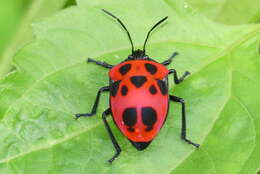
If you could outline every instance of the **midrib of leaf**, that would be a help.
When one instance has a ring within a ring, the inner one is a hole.
[[[30,153],[39,151],[45,149],[51,148],[53,146],[69,140],[86,132],[92,129],[100,126],[101,125],[99,121],[97,124],[96,124],[91,127],[87,127],[82,129],[82,131],[79,131],[75,133],[70,136],[67,136],[60,139],[50,141],[45,144],[45,146],[41,146],[38,148],[33,149],[33,150],[21,153],[18,154],[8,158],[1,160],[0,159],[0,164],[2,163],[6,163],[10,162],[10,161],[15,159],[26,155]]]
[[[5,159],[1,160],[0,163],[5,163],[17,158],[24,156],[27,154],[41,150],[50,148],[55,145],[64,142],[82,134],[85,133],[93,128],[95,128],[102,125],[99,121],[97,124],[96,124],[92,127],[88,127],[80,131],[60,139],[46,143],[47,145],[36,148],[26,152],[21,153]],[[250,38],[256,34],[260,29],[260,25],[257,26],[257,27],[248,33],[244,35],[225,49],[220,50],[219,54],[218,54],[211,59],[209,59],[213,61],[210,61],[202,67],[200,68],[195,72],[193,74],[197,73],[204,69],[206,67],[218,60],[219,58],[223,57],[228,54],[231,50],[237,47]],[[18,100],[19,100],[23,99],[26,94],[30,92],[31,89],[37,84],[41,81],[56,73],[60,72],[65,69],[75,66],[82,63],[86,63],[82,61],[80,61],[63,67],[44,76],[40,79],[36,81],[33,85],[24,92]],[[229,91],[229,94],[218,115],[220,115],[224,108],[226,104],[229,100],[231,96],[231,91]],[[107,51],[106,53],[101,53],[100,55],[111,53],[122,50],[123,50],[127,48],[122,48],[120,49]],[[209,130],[207,135],[209,134],[213,127],[215,122],[218,120],[218,116],[213,122],[211,127]],[[6,112],[5,113],[3,119],[4,119],[6,114],[13,106],[16,102],[14,104],[10,105]],[[182,162],[194,151],[192,151],[186,155],[180,162]],[[231,71],[230,78],[231,78],[230,82],[232,83],[232,73]],[[156,43],[156,44],[160,43],[164,43],[166,41],[161,41]],[[201,144],[204,142],[207,136],[205,136]],[[169,172],[173,171],[175,169],[174,168],[169,170]],[[230,84],[230,89],[232,85],[233,84]],[[150,44],[155,44],[155,42],[154,42]],[[54,110],[53,107],[52,110]]]
[[[199,149],[201,150],[205,152],[205,153],[208,157],[212,163],[214,168],[214,173],[217,174],[217,171],[216,166],[211,156],[208,152],[209,151],[207,151],[204,149]]]
[[[260,25],[257,25],[257,27],[255,27],[255,29],[244,35],[239,39],[226,48],[227,49],[220,50],[219,54],[211,58],[209,58],[209,62],[207,62],[204,66],[200,67],[197,71],[193,73],[194,76],[194,74],[199,72],[210,64],[214,62],[219,58],[225,55],[226,54],[235,47],[238,46],[256,33],[260,30]],[[82,61],[73,63],[66,66],[60,68],[55,71],[52,72],[47,74],[38,80],[36,80],[34,84],[22,93],[22,94],[19,99],[15,100],[17,101],[23,99],[24,95],[25,95],[36,85],[41,81],[49,77],[50,76],[62,71],[65,69],[78,65],[78,64],[85,63],[85,59],[84,62]],[[153,42],[149,45],[163,43],[167,42],[176,43],[181,43],[185,44],[201,46],[211,48],[216,48],[218,47],[207,46],[203,44],[195,43],[182,42],[170,40],[165,40],[157,42]],[[109,54],[120,51],[126,50],[128,48],[119,48],[117,49],[109,50],[100,54],[101,58],[103,56],[101,55]],[[3,115],[2,119],[4,119],[5,116],[8,112],[13,106],[13,105],[17,103],[15,101],[14,104],[11,104]]]
[[[201,69],[203,69],[209,65],[217,60],[218,60],[218,58],[222,57],[228,54],[230,51],[239,46],[244,42],[253,36],[257,34],[256,33],[260,32],[260,25],[257,25],[255,29],[246,34],[241,37],[241,39],[239,39],[231,44],[227,48],[220,51],[214,59],[214,55],[212,58],[213,61],[208,61],[210,62],[206,64],[198,71],[196,73],[200,72]],[[208,59],[211,60],[211,58]]]
[[[70,68],[74,66],[76,66],[82,63],[85,63],[85,60],[84,60],[70,64],[67,65],[60,68],[57,68],[56,71],[53,71],[43,76],[39,79],[35,81],[33,85],[25,90],[17,100],[12,104],[11,104],[0,119],[0,121],[4,119],[5,116],[10,110],[13,106],[14,105],[19,102],[19,100],[23,99],[23,98],[26,94],[30,92],[30,90],[40,82],[45,79],[52,75],[53,75],[62,71],[65,69]],[[170,43],[179,43],[189,45],[191,45],[203,47],[220,49],[221,48],[210,46],[208,46],[204,44],[188,42],[184,42],[169,40],[163,40],[165,41],[154,42],[149,45],[156,44],[165,43],[169,42]],[[107,52],[100,53],[101,58],[103,56],[101,55],[109,54],[125,50],[129,49],[125,47],[123,48],[119,48],[106,51]],[[19,67],[20,66],[16,65],[17,67],[17,71],[14,71],[10,73],[6,76],[5,77],[5,78],[9,77],[7,76],[14,73],[22,73],[19,71]],[[139,45],[141,45],[140,43]]]

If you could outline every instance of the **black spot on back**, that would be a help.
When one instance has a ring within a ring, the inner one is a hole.
[[[162,80],[157,80],[157,83],[159,87],[161,92],[163,95],[167,94],[167,87],[166,82],[165,82]]]
[[[153,94],[153,95],[157,93],[157,89],[156,88],[154,85],[151,85],[149,89],[150,93]]]
[[[151,126],[149,128],[148,126],[145,130],[146,132],[147,130],[147,132],[152,130],[154,128]]]
[[[147,71],[151,74],[155,74],[157,71],[157,67],[154,65],[149,63],[145,63],[145,67]]]
[[[123,121],[126,126],[132,127],[136,124],[137,120],[137,113],[136,108],[126,108],[123,112]]]
[[[129,130],[127,131],[133,132],[136,130],[132,127],[130,127],[126,129]]]
[[[119,71],[121,75],[125,75],[131,68],[131,64],[126,64],[124,65],[119,68]]]
[[[132,83],[133,84],[138,88],[142,86],[147,80],[145,76],[134,76],[130,78],[130,79]]]
[[[119,80],[120,81],[113,82],[112,85],[111,90],[111,94],[112,96],[116,96],[119,86],[119,85],[121,81]]]
[[[126,96],[128,92],[128,90],[127,86],[123,85],[121,89],[121,94],[122,96]]]
[[[142,113],[142,120],[143,124],[147,126],[146,131],[148,131],[152,130],[152,128],[155,123],[157,119],[157,114],[155,110],[151,107],[143,107],[141,111]]]

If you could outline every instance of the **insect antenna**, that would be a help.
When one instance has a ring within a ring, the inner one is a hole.
[[[166,17],[165,17],[156,23],[149,31],[145,40],[143,47],[144,55],[145,53],[145,47],[150,34],[152,31],[153,30],[160,24],[165,21],[168,17],[167,15]]]
[[[129,32],[121,20],[111,13],[104,9],[101,10],[118,21],[121,26],[123,27],[127,34],[131,44],[132,50],[132,54],[134,51],[134,46]]]

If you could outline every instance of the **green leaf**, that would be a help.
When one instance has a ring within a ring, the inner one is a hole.
[[[235,0],[220,0],[216,1],[198,0],[188,0],[187,2],[193,7],[199,11],[206,16],[215,21],[231,25],[229,24],[235,25],[239,24],[252,23],[260,22],[260,1],[258,0],[240,0],[239,2]]]
[[[19,1],[13,0],[9,0],[11,1],[1,1],[0,4],[0,27],[1,25],[0,32],[1,37],[0,42],[0,54],[6,46],[10,39],[12,35],[16,30],[16,29],[24,10],[25,10],[26,5],[25,1],[27,1],[28,0]]]
[[[260,62],[259,50],[260,32],[260,25],[230,27],[214,23],[188,8],[183,1],[158,1],[154,0],[130,1],[120,3],[116,1],[104,2],[79,0],[77,6],[62,11],[58,14],[34,25],[37,40],[24,48],[16,55],[14,62],[18,68],[17,72],[11,74],[0,82],[0,173],[144,173],[203,173],[240,174],[256,173],[260,161],[259,143],[259,100],[260,92],[259,88]],[[107,70],[92,64],[86,64],[85,59],[89,57],[115,64],[125,59],[130,52],[130,45],[124,32],[115,21],[100,11],[101,7],[107,9],[122,19],[131,33],[136,46],[141,47],[147,32],[153,24],[165,16],[170,16],[167,24],[163,25],[153,32],[147,47],[147,53],[156,60],[163,61],[174,51],[181,53],[168,68],[175,68],[180,75],[187,69],[193,74],[177,87],[170,83],[170,93],[184,98],[187,104],[187,134],[189,139],[201,144],[201,148],[197,150],[180,139],[180,105],[171,103],[168,118],[160,133],[146,150],[138,152],[118,130],[110,118],[110,124],[123,150],[118,159],[111,165],[107,161],[114,153],[114,149],[101,119],[101,113],[109,107],[108,94],[102,96],[98,110],[97,116],[90,118],[82,118],[77,121],[73,120],[73,114],[90,111],[98,89],[108,84]]]
[[[31,4],[26,6],[27,8],[23,7],[23,9],[19,11],[16,9],[12,8],[9,1],[6,3],[2,3],[4,15],[3,25],[3,29],[8,30],[0,32],[4,37],[8,36],[8,42],[7,42],[2,52],[0,47],[0,78],[10,71],[12,67],[11,62],[12,64],[12,59],[16,52],[27,44],[31,42],[34,38],[33,32],[31,27],[31,23],[42,20],[43,18],[52,14],[58,10],[64,7],[64,5],[72,5],[74,0],[54,0],[56,1],[48,0],[38,0],[31,3]],[[13,14],[15,14],[16,10],[20,16],[15,18],[18,18],[11,27],[6,26],[5,23],[10,24],[12,19]],[[28,4],[28,0],[22,0],[22,2],[16,2],[12,3],[21,8],[22,4]],[[6,13],[6,9],[13,9],[9,11],[13,13],[10,15]],[[12,33],[8,35],[8,31]],[[3,4],[7,6],[8,4],[8,7],[3,6]]]

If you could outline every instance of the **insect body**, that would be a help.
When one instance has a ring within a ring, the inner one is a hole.
[[[96,114],[96,110],[98,105],[101,92],[110,91],[110,107],[105,111],[103,113],[102,117],[105,125],[117,153],[108,161],[111,162],[120,154],[121,149],[114,136],[107,122],[106,117],[111,114],[115,123],[122,133],[126,136],[136,149],[143,150],[148,147],[148,146],[158,133],[163,125],[166,119],[169,107],[169,101],[174,101],[182,104],[182,123],[181,138],[188,143],[198,147],[200,146],[186,138],[186,127],[185,104],[184,99],[168,94],[168,75],[173,74],[175,84],[181,83],[188,74],[190,73],[186,71],[182,77],[178,78],[175,70],[173,69],[168,70],[166,67],[178,53],[174,52],[170,58],[160,64],[145,54],[145,46],[151,31],[161,23],[167,19],[167,16],[155,24],[148,33],[142,50],[134,50],[133,42],[129,33],[124,24],[119,19],[109,12],[105,10],[102,11],[116,19],[126,31],[132,47],[132,53],[128,56],[126,60],[115,66],[111,65],[107,63],[94,60],[89,58],[88,61],[109,69],[109,86],[106,86],[99,89],[95,102],[92,109],[91,113],[75,114],[76,118],[83,116],[92,116]]]
[[[111,82],[111,90],[112,94],[110,97],[111,108],[112,114],[116,124],[124,135],[133,143],[134,142],[135,147],[140,150],[144,149],[152,140],[159,131],[165,120],[168,110],[167,80],[168,70],[162,65],[155,62],[144,60],[132,60],[118,65],[111,69],[110,74],[111,81],[117,82],[115,83]],[[141,145],[136,142],[142,142]],[[120,70],[125,70],[120,72]]]

